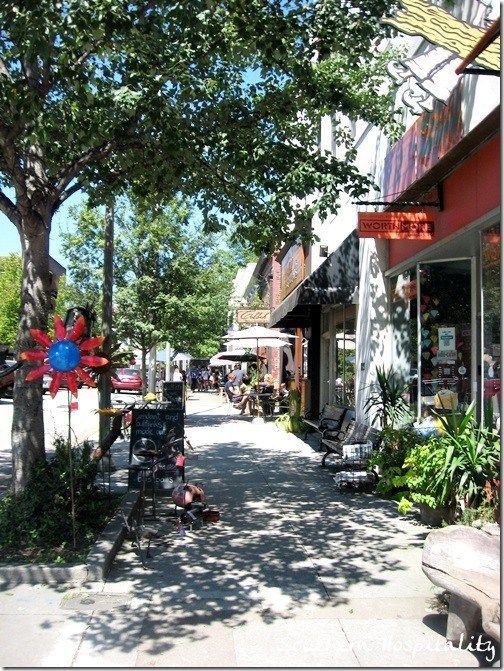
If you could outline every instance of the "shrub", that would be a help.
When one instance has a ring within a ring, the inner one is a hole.
[[[393,429],[397,426],[405,426],[412,418],[411,411],[405,397],[409,389],[409,385],[403,380],[391,369],[387,372],[385,368],[376,367],[376,383],[372,392],[366,402],[364,408],[367,413],[373,409],[376,413],[372,423],[379,422],[384,429]]]
[[[449,492],[464,500],[468,507],[478,507],[485,496],[485,486],[499,477],[500,455],[500,442],[498,434],[490,429],[478,425],[475,420],[473,402],[461,416],[438,416],[445,427],[445,433],[437,439],[442,444],[445,451],[445,462],[436,476],[436,487],[442,487],[443,494],[448,498]]]
[[[371,460],[371,466],[377,466],[380,470],[380,478],[376,490],[385,496],[398,500],[407,495],[408,491],[406,486],[403,465],[406,458],[417,444],[423,442],[421,437],[411,428],[407,427],[399,429],[386,428],[381,432],[381,448],[373,456]]]
[[[486,497],[488,504],[498,505],[498,482],[500,455],[499,437],[496,433],[478,425],[474,417],[474,403],[462,415],[438,416],[445,430],[440,436],[432,437],[425,444],[415,447],[405,460],[405,482],[410,491],[411,500],[435,508],[442,506],[454,506],[459,499],[463,499],[465,507],[478,507]]]
[[[75,501],[77,552],[73,552],[69,457],[67,441],[60,437],[54,441],[55,455],[47,461],[43,460],[35,464],[32,479],[26,489],[18,495],[8,495],[0,499],[0,560],[9,561],[16,559],[41,560],[63,559],[80,560],[104,525],[117,503],[117,496],[112,499],[98,489],[94,483],[97,471],[97,464],[89,459],[93,444],[85,441],[81,446],[72,448],[73,473]]]

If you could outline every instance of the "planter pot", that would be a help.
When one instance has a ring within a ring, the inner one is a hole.
[[[432,508],[422,503],[418,503],[417,505],[420,512],[420,516],[422,523],[431,526],[437,527],[441,526],[442,522],[446,522],[449,524],[453,523],[455,516],[455,511],[456,509],[454,505],[446,505]]]

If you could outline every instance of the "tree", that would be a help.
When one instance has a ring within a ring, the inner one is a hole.
[[[374,67],[374,45],[383,31],[379,25],[380,14],[394,10],[385,0],[290,0],[193,0],[181,4],[164,0],[125,3],[121,0],[39,0],[36,4],[3,0],[0,9],[0,209],[19,231],[23,260],[22,309],[17,340],[18,351],[32,346],[29,328],[46,328],[49,302],[49,236],[53,215],[71,195],[85,188],[101,204],[130,184],[138,194],[158,202],[180,193],[192,196],[203,213],[207,231],[219,230],[231,215],[239,235],[253,242],[258,249],[269,249],[291,233],[291,224],[302,224],[319,203],[321,214],[336,206],[342,189],[356,196],[367,190],[370,181],[352,165],[351,139],[342,128],[337,133],[337,141],[349,151],[340,160],[314,151],[320,114],[338,111],[379,123],[390,118],[389,103],[378,91],[384,79],[383,68]],[[25,385],[23,368],[15,383],[12,440],[15,490],[24,488],[34,459],[45,454],[40,384]],[[305,207],[305,196],[317,192],[320,196]]]
[[[5,257],[0,257],[0,343],[8,345],[14,349],[19,321],[20,307],[20,291],[22,276],[21,257],[16,254],[11,254]]]
[[[145,377],[147,352],[153,347],[168,339],[175,348],[205,357],[216,352],[223,331],[227,325],[227,305],[232,288],[231,281],[246,252],[240,244],[232,244],[230,249],[224,249],[222,236],[201,234],[193,224],[190,209],[184,202],[175,200],[168,206],[154,209],[143,207],[137,203],[132,205],[123,200],[116,218],[116,246],[114,258],[116,288],[114,301],[115,337],[120,341],[127,341],[142,351],[142,369]],[[63,251],[68,260],[69,272],[92,290],[95,281],[92,269],[98,268],[104,241],[103,212],[84,205],[80,210],[72,209],[78,223],[74,232],[63,235]]]

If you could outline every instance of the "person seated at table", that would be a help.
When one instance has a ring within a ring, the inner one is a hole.
[[[279,388],[274,395],[274,399],[278,402],[280,411],[288,411],[288,398],[289,392],[286,383],[281,383]]]
[[[272,374],[266,373],[263,380],[260,384],[260,392],[265,394],[274,392],[274,378]]]
[[[234,392],[233,399],[233,407],[241,410],[240,414],[242,415],[245,414],[245,410],[250,399],[250,389],[244,384],[242,384],[238,387],[232,387],[232,392]]]
[[[224,390],[228,397],[231,402],[233,399],[233,394],[232,389],[235,385],[235,375],[233,371],[226,376],[226,380],[224,384]]]

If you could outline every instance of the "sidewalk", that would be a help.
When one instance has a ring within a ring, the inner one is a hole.
[[[421,572],[421,551],[427,529],[397,516],[394,505],[370,495],[337,492],[328,469],[320,469],[321,455],[300,439],[276,429],[272,423],[256,424],[246,417],[229,415],[213,394],[195,394],[188,404],[187,432],[198,458],[188,455],[187,478],[203,482],[210,505],[221,509],[221,522],[180,537],[168,522],[169,544],[155,548],[145,572],[127,542],[117,558],[106,582],[79,589],[22,586],[0,593],[0,666],[144,667],[342,667],[375,666],[474,667],[484,663],[485,654],[447,648],[443,634],[446,619],[434,587]],[[113,458],[119,466],[125,450]]]

